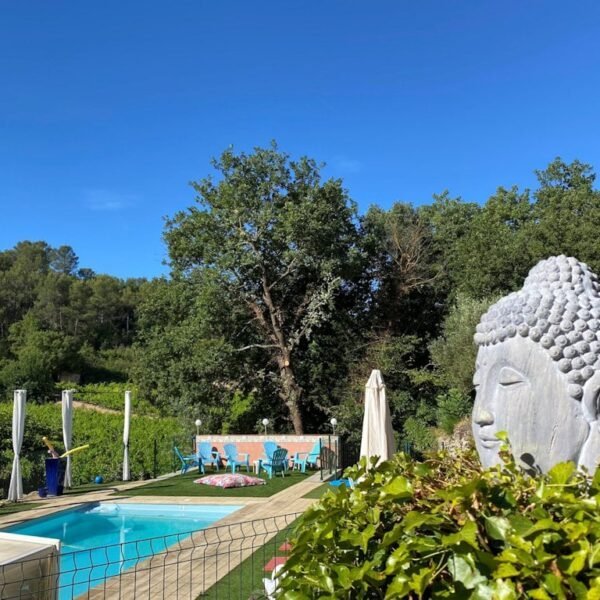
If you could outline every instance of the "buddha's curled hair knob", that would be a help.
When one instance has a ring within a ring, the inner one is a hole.
[[[589,379],[596,366],[600,364],[600,297],[598,279],[588,266],[574,258],[560,255],[541,261],[531,269],[522,289],[510,294],[493,305],[482,317],[474,338],[475,343],[480,346],[500,344],[512,338],[527,338],[538,344],[549,354],[558,370],[569,377],[568,393],[574,398],[580,399],[582,392],[581,384]]]

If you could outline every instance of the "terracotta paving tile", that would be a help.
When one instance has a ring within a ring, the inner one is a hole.
[[[286,561],[288,557],[284,556],[276,556],[271,559],[265,566],[263,570],[266,572],[272,572],[275,567],[281,565],[283,565]]]

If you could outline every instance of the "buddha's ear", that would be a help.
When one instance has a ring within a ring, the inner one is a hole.
[[[589,422],[595,422],[600,416],[600,370],[597,370],[591,378],[585,383],[582,401],[582,406],[585,419]]]

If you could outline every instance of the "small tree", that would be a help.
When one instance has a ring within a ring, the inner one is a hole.
[[[431,357],[441,376],[441,384],[449,388],[453,388],[463,395],[469,395],[473,389],[472,380],[474,372],[477,349],[473,340],[475,329],[482,315],[497,298],[489,298],[481,300],[476,300],[459,293],[454,304],[451,308],[443,324],[442,335],[430,344]]]

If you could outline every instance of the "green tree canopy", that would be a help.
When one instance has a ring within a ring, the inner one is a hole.
[[[65,245],[54,248],[43,242],[19,242],[14,248],[0,252],[0,382],[0,392],[9,393],[16,386],[26,385],[35,399],[49,398],[53,384],[63,373],[78,374],[89,380],[97,376],[123,379],[123,348],[132,344],[135,331],[135,312],[139,299],[140,280],[121,280],[107,275],[95,276],[90,269],[78,269],[78,259],[73,249]],[[119,365],[115,371],[110,364],[113,357]]]
[[[226,151],[213,163],[220,176],[217,182],[207,178],[192,184],[197,193],[197,205],[176,215],[168,223],[165,235],[175,276],[189,276],[197,270],[214,270],[219,284],[246,314],[245,328],[250,328],[252,339],[234,348],[238,352],[260,349],[275,369],[280,399],[286,406],[295,431],[300,434],[303,430],[301,405],[303,392],[296,375],[296,360],[302,346],[308,342],[315,331],[332,316],[337,296],[348,292],[359,258],[355,206],[349,199],[339,180],[322,181],[319,166],[314,160],[305,157],[293,161],[273,144],[270,148],[257,148],[250,154]]]
[[[339,419],[341,431],[358,441],[364,384],[372,367],[383,370],[397,433],[422,448],[431,443],[431,426],[437,423],[448,429],[468,406],[475,350],[471,336],[481,313],[493,299],[520,287],[529,269],[548,255],[571,254],[600,272],[600,246],[595,242],[600,226],[600,197],[591,165],[557,158],[537,174],[539,184],[530,191],[506,184],[485,201],[467,202],[445,191],[423,206],[398,201],[388,207],[374,206],[359,216],[341,181],[323,178],[321,166],[310,158],[293,159],[273,146],[248,153],[225,152],[214,163],[216,174],[193,184],[197,203],[169,219],[165,233],[172,269],[171,277],[151,281],[123,280],[80,267],[76,252],[68,245],[53,247],[42,241],[24,241],[0,253],[0,388],[3,393],[26,384],[40,399],[49,397],[54,382],[66,373],[80,372],[83,382],[125,380],[132,372],[145,395],[166,411],[200,416],[215,431],[251,430],[266,415],[278,429],[322,431],[331,415]]]

